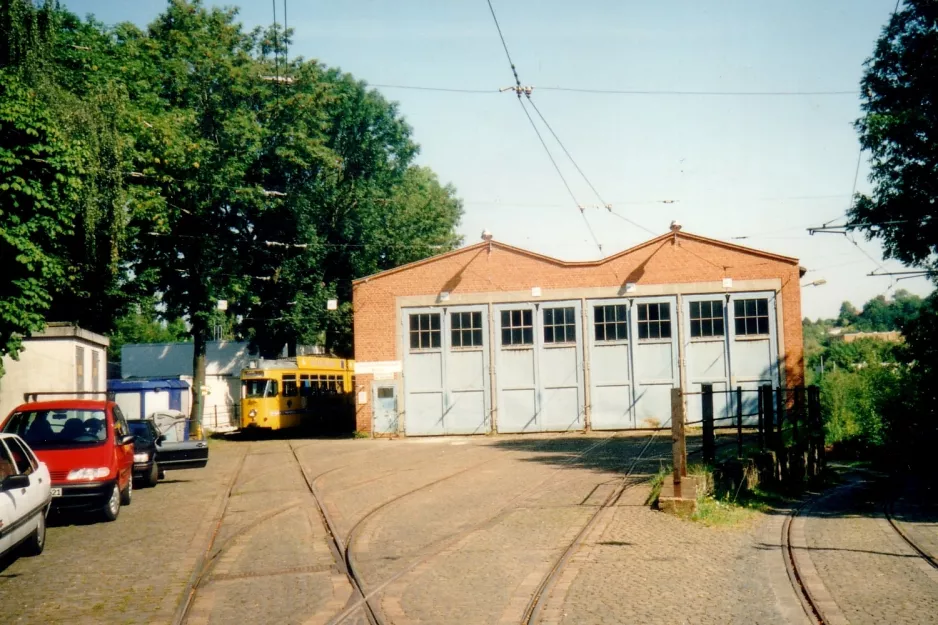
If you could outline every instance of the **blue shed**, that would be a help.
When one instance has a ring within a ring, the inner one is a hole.
[[[143,418],[152,413],[159,410],[171,410],[188,411],[190,384],[183,380],[171,378],[150,378],[148,379],[116,379],[108,381],[108,392],[113,395],[125,416],[130,419],[137,418]]]

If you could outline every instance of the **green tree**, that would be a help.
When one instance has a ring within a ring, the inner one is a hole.
[[[142,172],[154,185],[153,203],[134,213],[132,225],[138,233],[137,249],[141,271],[147,271],[166,308],[168,318],[185,317],[193,340],[193,387],[204,385],[206,342],[210,339],[218,300],[234,299],[246,287],[242,258],[252,252],[241,247],[250,224],[245,217],[268,199],[251,174],[261,148],[262,122],[257,102],[258,69],[252,55],[256,45],[255,35],[243,32],[233,9],[205,9],[200,2],[173,1],[151,26],[146,40],[138,50],[142,58],[137,70],[150,79],[156,94],[146,96],[152,121],[136,138]],[[203,400],[200,393],[193,393],[192,427],[200,427]]]
[[[866,63],[866,70],[861,84],[863,117],[856,122],[862,147],[871,154],[872,195],[859,195],[850,213],[851,221],[867,224],[860,227],[869,237],[881,239],[887,255],[909,265],[917,265],[932,269],[938,268],[938,220],[934,219],[936,198],[938,194],[938,79],[938,53],[938,2],[934,0],[905,0],[902,9],[893,14],[877,42],[873,56]]]
[[[842,327],[847,327],[855,324],[859,315],[859,311],[850,302],[844,301],[841,305],[839,314],[837,320],[837,324]]]
[[[150,300],[144,304],[140,304],[124,315],[116,319],[114,329],[110,335],[109,354],[109,361],[120,361],[122,345],[136,343],[165,343],[186,341],[191,338],[185,324],[182,319],[176,319],[168,322],[161,320],[154,301]]]

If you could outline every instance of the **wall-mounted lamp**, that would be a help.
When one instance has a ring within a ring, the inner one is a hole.
[[[803,284],[802,287],[821,286],[826,284],[827,283],[826,279],[821,278],[809,283]]]

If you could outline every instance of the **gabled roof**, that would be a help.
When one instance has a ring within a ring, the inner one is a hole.
[[[730,250],[792,264],[798,264],[798,259],[697,235],[682,231],[666,233],[602,259],[583,261],[566,261],[544,255],[496,241],[486,242],[484,241],[448,252],[416,261],[354,280],[353,285],[406,270],[474,250],[487,249],[489,246],[532,258],[563,267],[593,267],[602,265],[645,248],[668,240],[673,237],[718,246]]]

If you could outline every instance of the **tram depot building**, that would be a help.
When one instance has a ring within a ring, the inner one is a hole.
[[[599,261],[565,262],[490,240],[357,280],[353,285],[356,374],[356,429],[378,436],[406,436],[607,430],[670,426],[672,387],[691,393],[712,383],[716,418],[736,413],[727,389],[803,384],[800,276],[798,260],[683,232],[675,225],[671,232]],[[687,420],[699,419],[699,395],[687,395]]]

